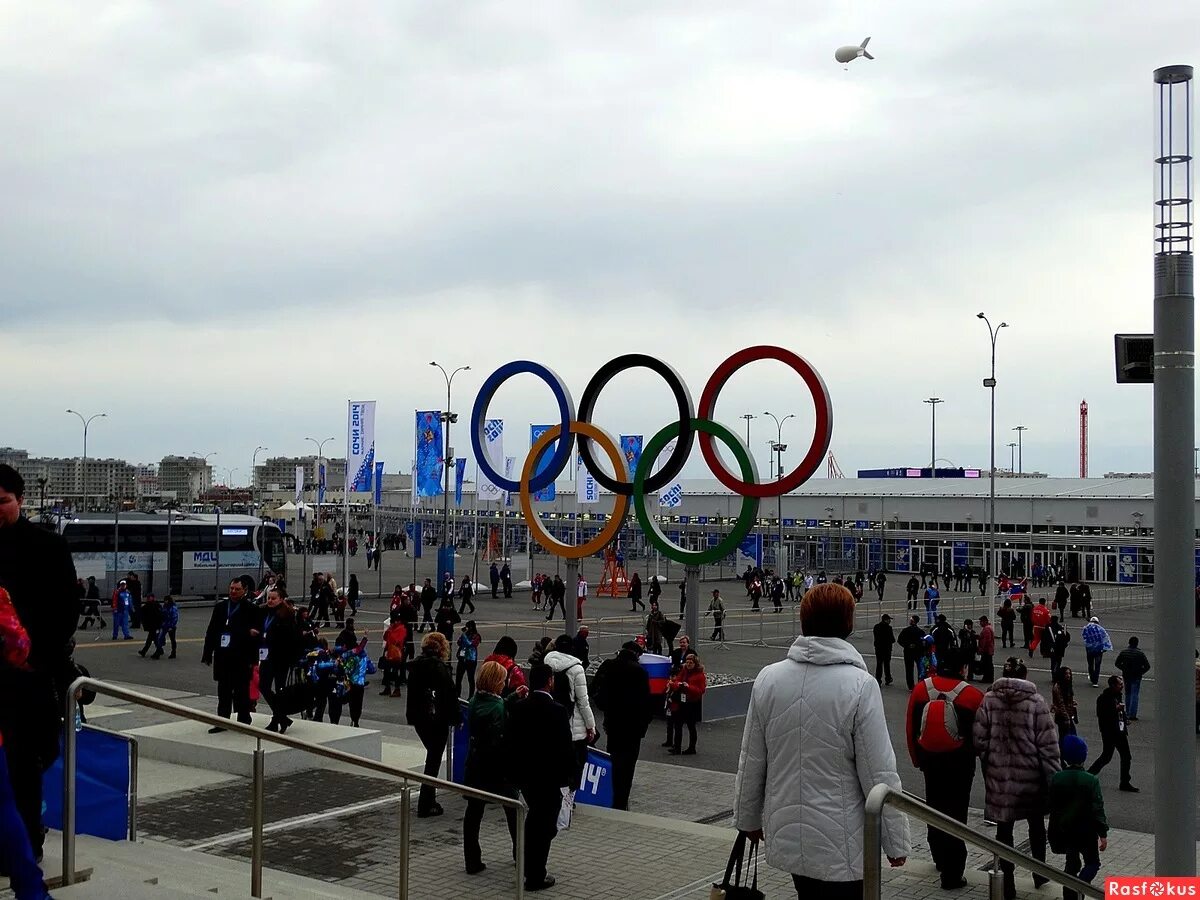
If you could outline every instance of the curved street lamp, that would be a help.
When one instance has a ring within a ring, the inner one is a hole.
[[[83,426],[83,449],[81,483],[82,503],[82,511],[87,512],[87,464],[88,460],[87,441],[88,430],[91,422],[97,418],[107,417],[106,413],[102,412],[86,417],[82,414],[72,409],[67,409],[66,413],[78,416]]]

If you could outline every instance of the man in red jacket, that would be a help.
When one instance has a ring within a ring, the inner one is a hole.
[[[975,756],[972,739],[975,714],[985,697],[979,689],[962,680],[962,663],[955,650],[949,650],[939,659],[937,674],[916,684],[910,696],[906,721],[907,742],[912,763],[924,773],[927,804],[965,824],[967,818],[971,789],[975,771]],[[943,889],[953,889],[965,886],[964,874],[967,856],[966,843],[930,827],[928,833],[930,850],[940,874]]]
[[[979,616],[980,629],[977,644],[979,659],[977,665],[977,670],[980,675],[980,680],[989,685],[995,680],[994,669],[994,661],[995,639],[994,630],[987,616]]]

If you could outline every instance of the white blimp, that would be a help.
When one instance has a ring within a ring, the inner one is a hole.
[[[864,57],[870,60],[874,60],[874,57],[866,49],[871,37],[866,37],[859,46],[850,45],[839,48],[835,53],[835,58],[837,62],[845,64],[851,62],[860,57]]]

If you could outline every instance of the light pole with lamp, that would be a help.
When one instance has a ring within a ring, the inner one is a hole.
[[[1019,425],[1011,429],[1017,432],[1018,439],[1017,442],[1017,468],[1016,470],[1018,474],[1023,474],[1023,432],[1029,428],[1023,425]]]
[[[88,460],[87,441],[88,430],[91,422],[96,418],[107,417],[106,413],[101,412],[85,418],[82,414],[72,409],[67,409],[66,412],[77,416],[83,424],[83,450],[81,480],[82,506],[82,511],[87,513],[87,464]]]
[[[782,480],[782,453],[787,450],[787,445],[782,443],[782,425],[795,416],[794,414],[787,414],[781,419],[769,411],[764,411],[763,415],[771,417],[777,423],[777,440],[770,446],[776,455],[776,480]],[[778,539],[776,565],[778,574],[781,578],[786,566],[786,552],[784,548],[782,506],[782,493],[777,495],[778,505],[777,537]]]
[[[316,502],[315,528],[321,527],[321,504],[322,486],[321,471],[323,464],[323,446],[326,443],[335,439],[330,437],[320,440],[310,437],[306,437],[305,440],[314,443],[318,449],[317,465],[314,474],[315,476],[317,504]]]
[[[995,560],[995,394],[996,380],[995,376],[996,344],[1000,329],[1008,327],[1006,322],[1001,322],[994,328],[985,314],[981,312],[976,316],[985,322],[988,328],[991,348],[991,362],[990,377],[983,380],[983,386],[990,390],[990,462],[989,477],[990,481],[989,500],[989,520],[988,529],[989,551],[984,579],[989,577],[993,571]]]
[[[746,437],[747,447],[749,448],[751,444],[751,421],[758,417],[747,412],[740,417],[746,421]]]
[[[1009,442],[1007,445],[1010,450],[1010,472],[1016,472],[1016,450],[1018,446],[1018,442]]]
[[[936,406],[946,401],[936,397],[932,397],[921,401],[930,406],[931,414],[931,478],[936,477]]]
[[[454,547],[450,544],[449,521],[450,473],[454,464],[450,442],[451,425],[457,421],[457,414],[451,412],[451,388],[454,377],[461,372],[470,371],[470,366],[461,366],[448,373],[446,369],[435,361],[431,361],[430,366],[438,368],[446,382],[446,406],[441,418],[444,431],[444,498],[442,546],[439,552],[438,577],[442,582],[446,573],[453,575]],[[440,582],[437,587],[440,592],[441,586]]]
[[[250,471],[251,483],[251,514],[253,514],[258,505],[255,501],[257,496],[257,465],[256,461],[258,452],[267,451],[269,448],[262,446],[257,446],[252,456],[252,467]]]

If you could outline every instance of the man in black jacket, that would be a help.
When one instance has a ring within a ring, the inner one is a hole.
[[[549,665],[535,664],[529,670],[530,695],[512,707],[506,735],[515,784],[519,787],[528,807],[525,829],[525,891],[539,891],[553,886],[556,880],[545,872],[551,843],[557,833],[557,820],[563,799],[562,788],[572,785],[574,769],[574,754],[568,710],[554,700],[551,691],[553,672]]]
[[[20,671],[0,665],[0,731],[15,800],[36,857],[41,858],[44,839],[41,819],[43,774],[58,756],[58,740],[62,724],[62,699],[73,675],[69,649],[78,619],[76,575],[68,547],[60,536],[35,525],[20,515],[24,496],[24,480],[12,467],[0,463],[0,585],[8,591],[17,614],[30,639],[29,671]]]
[[[423,631],[427,623],[431,631],[436,630],[433,615],[433,608],[437,595],[436,589],[432,586],[431,579],[426,578],[422,587],[420,597],[420,604],[423,611],[423,617],[417,631]]]
[[[918,615],[911,615],[908,626],[901,631],[897,641],[903,652],[906,682],[910,690],[914,687],[917,662],[923,652],[923,641],[926,633],[919,623],[920,619]]]
[[[607,736],[607,749],[611,757],[613,785],[613,808],[628,810],[633,779],[641,744],[651,719],[650,694],[648,674],[638,661],[642,650],[636,643],[631,641],[624,644],[616,657],[602,663],[595,677],[591,695],[594,705],[604,713],[603,727]]]
[[[874,625],[873,632],[874,651],[876,658],[876,664],[875,677],[877,682],[885,682],[887,686],[892,684],[891,664],[892,646],[897,642],[891,624],[891,616],[885,613],[881,616],[881,620]]]
[[[229,583],[228,598],[216,602],[207,628],[202,655],[202,663],[212,667],[214,680],[217,684],[218,705],[217,714],[223,718],[229,718],[231,713],[236,713],[238,722],[251,725],[249,688],[253,666],[257,661],[260,642],[261,618],[260,612],[253,604],[241,579],[235,579]],[[213,727],[209,733],[219,733],[225,729]]]
[[[1110,762],[1115,751],[1120,757],[1120,781],[1119,790],[1127,792],[1140,792],[1131,783],[1131,754],[1128,742],[1127,723],[1124,704],[1122,700],[1123,683],[1120,676],[1114,675],[1108,678],[1108,687],[1097,699],[1096,707],[1098,723],[1103,743],[1102,753],[1096,759],[1088,771],[1095,776]]]

